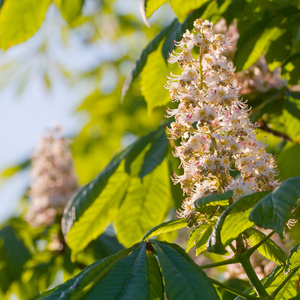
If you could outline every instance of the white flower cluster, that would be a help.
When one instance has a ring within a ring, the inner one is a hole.
[[[74,173],[72,157],[69,147],[69,141],[65,138],[60,136],[60,130],[56,129],[55,131],[50,132],[47,136],[43,137],[38,145],[35,153],[32,159],[32,167],[31,174],[32,182],[29,194],[31,201],[29,209],[26,215],[26,220],[34,226],[46,226],[53,223],[57,214],[61,215],[67,202],[72,195],[78,189],[77,180]]]
[[[181,177],[175,174],[174,183],[180,182],[183,190],[187,196],[179,213],[179,217],[188,217],[193,211],[193,204],[196,199],[212,193],[220,193],[230,190],[234,191],[233,201],[254,192],[273,189],[278,185],[275,161],[271,154],[266,153],[264,144],[256,140],[255,127],[249,120],[247,105],[239,99],[239,89],[234,83],[235,70],[232,64],[221,54],[230,46],[223,34],[213,34],[212,29],[214,25],[210,22],[199,19],[194,22],[194,28],[193,32],[186,31],[181,41],[175,43],[181,52],[173,51],[169,59],[169,63],[177,63],[182,70],[181,75],[170,75],[167,84],[172,100],[180,102],[177,109],[168,109],[168,115],[176,117],[169,130],[172,139],[181,139],[180,146],[176,147],[174,155],[180,158],[184,173]],[[240,174],[234,179],[229,173],[234,170],[238,170]]]

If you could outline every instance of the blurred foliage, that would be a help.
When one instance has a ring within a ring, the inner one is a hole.
[[[164,147],[165,135],[161,126],[160,133],[145,144],[140,138],[163,123],[166,106],[170,106],[168,92],[163,87],[170,70],[177,71],[165,61],[174,47],[173,40],[179,40],[185,29],[190,29],[195,18],[209,19],[215,23],[224,18],[229,26],[234,20],[240,35],[233,61],[238,71],[249,69],[264,53],[270,72],[277,67],[282,67],[282,75],[287,81],[287,85],[279,88],[275,86],[265,91],[254,90],[243,96],[252,108],[251,120],[259,123],[258,138],[269,141],[268,150],[276,155],[282,181],[300,174],[300,95],[299,91],[300,75],[300,5],[298,0],[281,1],[199,0],[188,1],[178,0],[159,1],[151,0],[142,0],[143,20],[151,24],[151,28],[145,26],[138,15],[132,12],[139,6],[138,1],[82,0],[39,0],[5,0],[0,2],[0,47],[8,52],[20,46],[31,37],[51,24],[47,15],[52,10],[60,22],[59,29],[60,47],[69,52],[72,48],[72,39],[76,36],[81,47],[89,50],[108,45],[113,55],[101,59],[85,69],[77,70],[67,65],[51,52],[50,36],[42,36],[34,49],[25,58],[21,55],[0,66],[0,77],[3,85],[12,81],[20,88],[28,84],[28,71],[30,67],[30,59],[42,59],[40,74],[50,91],[55,82],[53,70],[63,77],[72,90],[80,82],[88,82],[87,92],[76,112],[85,114],[87,121],[72,143],[72,151],[79,182],[87,187],[92,180],[95,184],[95,189],[90,188],[86,205],[80,204],[74,225],[66,231],[67,244],[61,231],[60,218],[53,226],[45,228],[33,228],[23,220],[24,212],[20,217],[7,220],[0,228],[0,297],[7,300],[13,293],[21,299],[30,299],[76,275],[85,267],[139,241],[150,228],[173,216],[183,199],[180,186],[172,184],[170,177],[178,168],[178,162],[171,154],[173,145]],[[186,262],[187,258],[174,246],[156,243],[152,245],[164,258],[164,251],[171,251],[173,256]],[[1,172],[3,177],[8,177],[29,166],[30,159]],[[158,263],[146,250],[145,245],[141,252],[155,274],[160,274]],[[122,148],[126,153],[110,175],[105,168]],[[174,282],[165,269],[174,265],[174,261],[163,261],[163,277]],[[96,177],[100,171],[106,182],[99,193]],[[299,241],[299,223],[291,231],[291,238]],[[199,254],[208,237],[203,243],[203,236],[197,236]],[[248,285],[243,282],[230,281],[230,285],[237,288]],[[223,293],[224,299],[232,299],[231,294]],[[153,166],[153,157],[160,157]],[[163,3],[165,7],[154,13]],[[188,265],[199,276],[198,272]]]

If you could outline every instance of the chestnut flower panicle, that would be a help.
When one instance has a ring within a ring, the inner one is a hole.
[[[57,215],[61,215],[67,202],[73,194],[78,188],[77,181],[74,170],[72,156],[69,147],[69,140],[61,136],[59,128],[54,131],[52,131],[41,139],[33,156],[31,174],[32,182],[29,194],[30,198],[30,206],[25,218],[32,226],[47,226],[53,223]]]
[[[192,32],[186,31],[181,41],[175,43],[180,52],[174,51],[169,58],[169,63],[177,63],[182,71],[181,75],[172,74],[168,79],[166,86],[169,90],[172,101],[179,102],[178,109],[167,109],[168,117],[174,116],[175,120],[168,129],[172,139],[181,139],[180,146],[176,147],[174,156],[179,157],[185,174],[179,176],[175,174],[174,183],[180,183],[186,197],[182,205],[182,210],[178,212],[179,217],[189,217],[193,211],[193,204],[196,199],[212,193],[220,193],[233,189],[233,200],[254,192],[273,189],[278,185],[276,165],[273,157],[265,151],[265,145],[256,139],[255,126],[249,119],[249,110],[244,102],[239,99],[239,88],[235,83],[235,67],[222,55],[231,45],[222,34],[213,34],[213,26],[211,22],[199,19],[194,22],[194,28]],[[238,170],[240,174],[235,179],[229,174],[233,170]],[[197,48],[198,57],[193,57],[194,47]]]

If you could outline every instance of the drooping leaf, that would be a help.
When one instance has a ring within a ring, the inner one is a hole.
[[[87,267],[82,271],[78,274],[63,284],[62,284],[51,290],[44,293],[36,299],[54,300],[59,299],[70,299],[71,295],[75,296],[78,292],[78,294],[83,292],[86,288],[90,289],[104,277],[111,269],[114,266],[121,260],[127,257],[129,253],[138,247],[138,244],[126,249],[122,250],[116,254],[100,260],[94,263]],[[80,299],[81,297],[77,297]]]
[[[16,0],[11,0],[9,1],[5,1],[2,6],[0,12],[0,26],[1,30],[0,37],[0,47],[3,49],[7,49],[12,46],[23,42],[33,36],[40,27],[44,19],[47,9],[52,0],[24,0],[20,1]]]
[[[285,254],[284,250],[279,247],[273,240],[269,239],[268,239],[256,250],[262,255],[268,259],[273,261],[278,264],[282,264],[281,265],[285,263]],[[247,237],[248,235],[248,240],[250,245],[254,246],[264,239],[266,235],[260,231],[254,228],[250,228],[246,230]]]
[[[162,106],[171,101],[170,96],[168,90],[164,88],[164,84],[165,84],[167,80],[167,76],[169,75],[170,71],[165,62],[161,54],[160,48],[159,48],[148,55],[147,63],[145,65],[141,73],[141,92],[144,97],[147,104],[148,111],[150,112],[156,107]]]
[[[189,252],[192,247],[196,246],[196,255],[198,255],[202,252],[206,250],[206,244],[212,232],[212,226],[206,223],[204,224],[202,224],[198,227],[190,234],[187,247],[186,252]]]
[[[133,177],[132,179],[125,198],[119,211],[115,218],[114,222],[116,227],[118,240],[124,245],[129,245],[142,239],[143,235],[151,228],[162,222],[168,209],[170,194],[169,182],[167,164],[165,160],[158,166],[152,172],[141,179],[137,177]]]
[[[218,295],[214,287],[204,272],[192,260],[184,251],[184,250],[177,245],[155,241],[153,245],[157,253],[159,263],[162,273],[164,279],[166,292],[168,299],[172,300],[187,299],[192,300],[203,299],[219,299]]]
[[[248,217],[251,210],[255,204],[259,202],[263,197],[270,192],[262,191],[264,192],[259,192],[248,195],[241,198],[226,209],[220,217],[217,223],[214,227],[213,232],[208,241],[207,249],[208,251],[220,254],[226,254],[225,246],[229,243],[241,233],[245,230],[253,226],[253,222],[249,221]]]
[[[204,206],[226,206],[229,204],[229,200],[233,195],[233,191],[231,190],[229,190],[222,194],[212,194],[202,197],[198,199],[194,202],[195,209],[198,210],[198,208],[200,208]]]
[[[290,271],[291,270],[300,266],[300,244],[299,244],[294,247],[293,248],[290,252],[289,256],[287,257],[285,270],[285,274],[289,273]]]
[[[300,177],[292,177],[287,180],[279,185],[274,191],[263,198],[260,202],[256,204],[254,208],[251,212],[249,216],[249,220],[253,222],[260,227],[273,229],[275,231],[282,237],[284,228],[291,215],[291,210],[296,203],[300,195]]]
[[[30,259],[31,255],[29,251],[26,247],[24,243],[17,235],[14,229],[10,226],[5,226],[0,231],[0,278],[1,276],[0,285],[0,289],[5,293],[13,281],[20,278],[22,272],[24,268],[25,263]]]
[[[168,33],[170,31],[172,31],[174,25],[178,21],[174,20],[171,23],[163,29],[147,46],[142,52],[140,56],[135,63],[132,70],[127,77],[124,84],[122,88],[122,99],[124,99],[131,85],[135,78],[137,78],[139,74],[140,74],[147,62],[147,61],[149,54],[156,50],[161,42]]]
[[[95,200],[90,207],[88,207],[79,219],[71,228],[67,235],[67,242],[72,251],[72,257],[75,258],[75,255],[86,247],[90,242],[98,237],[105,229],[108,224],[112,222],[119,209],[119,207],[124,197],[130,182],[130,177],[124,170],[124,166],[122,163],[113,175],[109,179],[104,189]]]
[[[188,223],[187,223],[185,218],[181,218],[183,219],[177,219],[165,222],[149,230],[143,238],[142,240],[146,240],[152,237],[159,235],[163,233],[166,233],[181,229],[187,227]]]
[[[63,16],[67,22],[71,24],[81,15],[82,9],[84,2],[84,0],[55,0],[56,5],[58,6]]]
[[[148,253],[147,255],[148,265],[148,271],[149,291],[149,300],[165,299],[164,298],[164,286],[162,276],[156,257],[152,253]]]
[[[153,139],[152,142],[150,149],[146,152],[143,163],[141,167],[141,169],[139,173],[139,177],[142,178],[154,170],[163,160],[166,156],[169,143],[164,131],[162,127],[156,134]]]

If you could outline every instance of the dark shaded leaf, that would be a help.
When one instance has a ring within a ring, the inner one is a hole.
[[[149,300],[165,299],[164,298],[164,287],[162,275],[156,258],[154,254],[150,253],[148,255],[147,253],[148,269],[149,290]]]
[[[177,300],[187,299],[191,300],[206,299],[212,300],[215,299],[219,299],[218,295],[214,287],[204,272],[192,260],[184,251],[184,250],[177,245],[155,241],[153,245],[157,253],[159,263],[162,273],[164,279],[166,292],[168,299],[172,300],[176,299]]]
[[[198,208],[200,208],[204,206],[226,206],[229,204],[229,200],[233,195],[233,191],[231,190],[229,190],[222,194],[212,194],[202,197],[198,199],[194,202],[195,209],[198,210]]]

